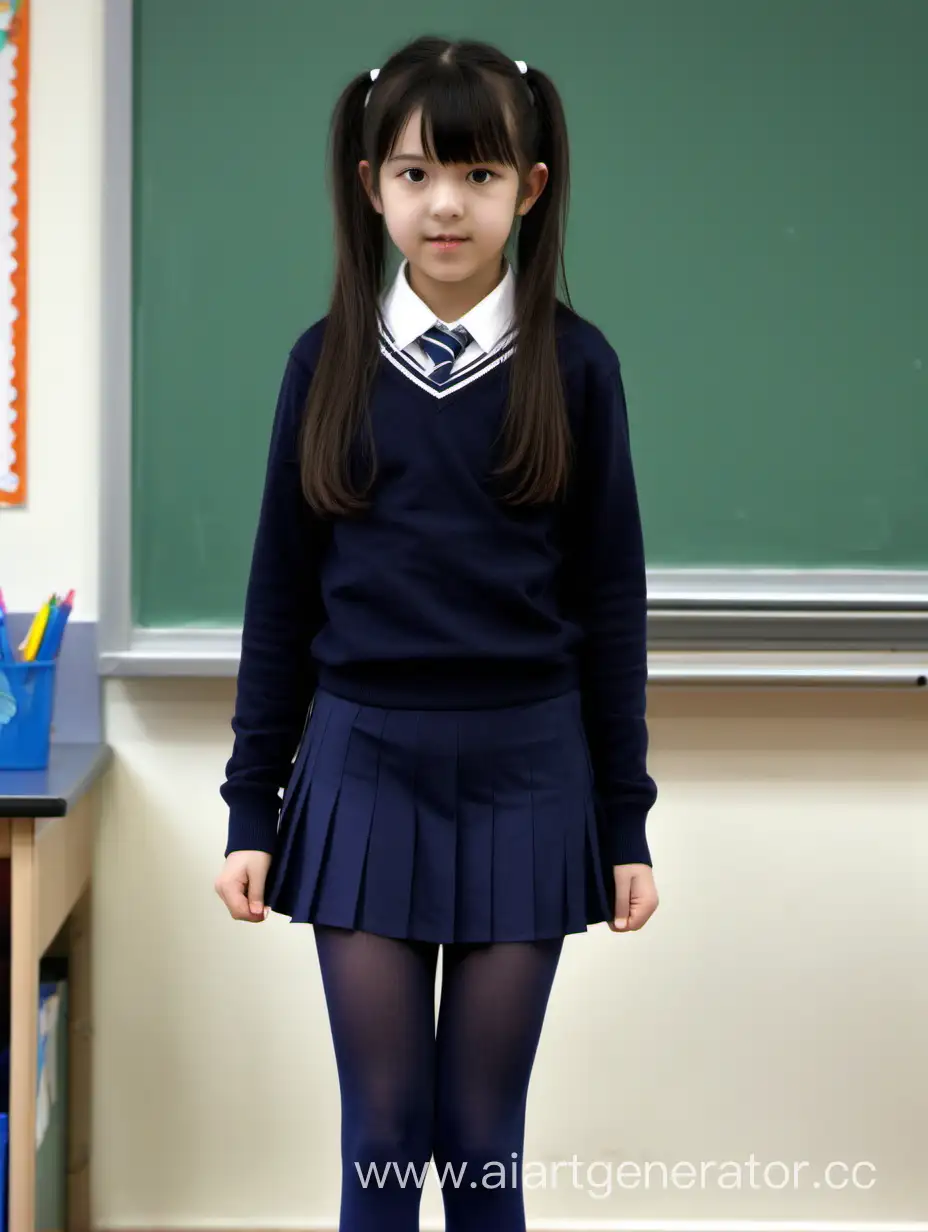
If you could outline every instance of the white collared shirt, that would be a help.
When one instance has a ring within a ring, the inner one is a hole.
[[[465,328],[473,339],[453,363],[451,371],[455,372],[494,350],[513,326],[515,306],[515,278],[508,262],[505,276],[493,291],[455,322],[440,321],[410,286],[407,275],[408,262],[404,261],[382,301],[383,318],[397,349],[402,351],[428,375],[435,365],[418,343],[419,336],[437,324],[447,329]]]

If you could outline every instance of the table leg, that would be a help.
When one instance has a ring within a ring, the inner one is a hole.
[[[91,932],[92,890],[89,884],[73,909],[68,925],[69,949],[70,1062],[68,1148],[68,1195],[67,1232],[90,1232],[91,1121],[92,996],[91,975]]]
[[[36,1103],[38,1044],[39,958],[38,947],[38,890],[33,820],[14,820],[11,832],[11,1007],[9,1183],[9,1232],[34,1232],[35,1222],[36,1147]]]

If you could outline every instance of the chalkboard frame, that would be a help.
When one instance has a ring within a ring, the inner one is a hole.
[[[716,570],[658,570],[649,571],[650,671],[653,681],[694,684],[925,685],[928,680],[928,572]],[[101,270],[102,312],[102,454],[100,570],[100,671],[108,676],[235,676],[238,664],[241,631],[224,628],[140,628],[133,625],[131,604],[132,284],[133,0],[108,0],[103,9],[103,204]]]

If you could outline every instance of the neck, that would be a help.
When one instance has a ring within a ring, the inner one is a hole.
[[[440,321],[452,322],[458,320],[490,294],[502,281],[506,272],[506,263],[503,257],[489,266],[475,272],[467,278],[452,283],[433,279],[409,263],[407,270],[408,281],[411,287]]]

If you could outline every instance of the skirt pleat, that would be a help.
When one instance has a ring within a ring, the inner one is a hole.
[[[409,781],[415,839],[411,888],[410,925],[430,939],[454,933],[458,822],[459,818],[458,783],[458,719],[451,711],[420,715],[419,735],[413,759],[413,778]]]
[[[412,762],[409,751],[417,748],[419,716],[415,711],[392,710],[388,713],[384,726],[380,757],[380,772],[373,808],[366,864],[366,877],[361,896],[356,927],[375,933],[405,932],[411,915],[416,837],[414,798],[414,780],[409,777]]]
[[[526,941],[578,932],[611,917],[613,876],[607,857],[577,693],[527,705],[476,711],[415,711],[362,705],[318,691],[283,801],[266,896],[269,907],[297,923],[314,923],[432,942]]]
[[[344,781],[343,776],[357,720],[362,712],[359,706],[351,705],[346,709],[336,708],[336,712],[327,718],[326,739],[320,745],[300,822],[304,836],[301,855],[294,853],[295,889],[292,914],[295,919],[312,919],[322,888],[332,843],[333,822]],[[323,698],[327,704],[331,706],[331,700]]]
[[[614,919],[615,893],[615,884],[605,836],[595,798],[592,792],[586,794],[587,841],[585,847],[586,900],[597,904],[604,919]]]
[[[326,825],[329,831],[325,863],[318,875],[318,894],[314,904],[319,921],[353,920],[360,904],[372,822],[380,775],[380,749],[387,712],[368,710],[360,712],[349,735],[343,763],[332,783],[335,792],[331,807],[325,803]],[[308,904],[301,913],[307,914]]]
[[[566,878],[567,861],[557,856],[569,841],[564,832],[564,810],[561,790],[547,783],[535,780],[532,793],[532,825],[534,845],[534,909],[536,921],[547,932],[556,920],[570,921],[567,909]]]
[[[532,730],[518,736],[512,747],[496,759],[493,781],[493,843],[491,875],[492,883],[492,927],[494,934],[504,935],[514,940],[524,940],[538,935],[535,905],[536,869],[533,817],[533,782],[532,769],[538,735]]]
[[[295,836],[305,837],[298,820],[304,807],[312,778],[315,760],[320,746],[325,738],[325,732],[329,714],[325,714],[319,720],[320,728],[316,740],[307,739],[305,734],[295,761],[288,789],[285,793],[278,823],[277,856],[274,871],[290,870],[291,874],[298,865],[290,859]]]
[[[473,724],[464,723],[459,743],[458,758],[460,802],[459,807],[460,826],[458,840],[455,936],[470,940],[491,937],[493,933],[494,780],[495,758],[493,749],[487,750],[483,741],[478,740]]]

